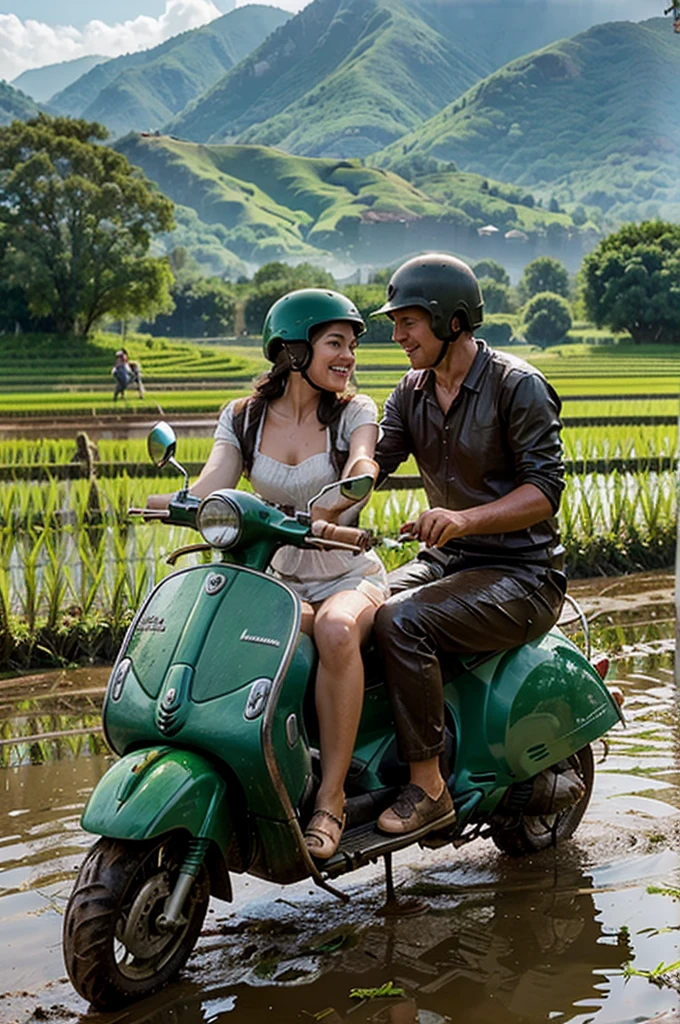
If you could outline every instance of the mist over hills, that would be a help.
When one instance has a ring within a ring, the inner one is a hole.
[[[613,21],[519,58],[483,80],[420,127],[372,158],[376,164],[403,172],[428,158],[455,162],[460,169],[474,171],[554,194],[561,200],[596,205],[616,219],[651,217],[680,218],[680,178],[676,172],[680,143],[680,42],[666,19],[653,19],[642,24]]]
[[[88,55],[72,60],[43,66],[25,71],[11,82],[14,87],[20,89],[38,102],[48,102],[52,96],[66,88],[97,65],[107,61],[107,57],[99,55]]]
[[[49,105],[53,112],[103,123],[116,136],[135,130],[158,129],[195,97],[202,93],[259,45],[275,29],[287,21],[291,15],[279,8],[255,4],[236,9],[203,27],[183,33],[150,50],[125,55],[98,65],[53,97]]]
[[[290,152],[313,156],[366,156],[419,125],[473,84],[517,56],[613,16],[640,16],[651,0],[573,0],[567,3],[550,0],[314,0],[245,60],[171,121],[166,130],[198,142],[240,141],[278,146]]]

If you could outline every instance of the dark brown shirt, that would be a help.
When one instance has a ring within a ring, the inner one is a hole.
[[[565,481],[560,436],[560,399],[541,373],[526,362],[504,352],[490,349],[484,341],[477,340],[478,352],[458,395],[445,415],[436,399],[434,370],[408,371],[387,400],[381,425],[383,432],[376,455],[384,473],[391,473],[411,454],[415,455],[430,506],[459,510],[488,503],[529,482],[542,490],[556,513]],[[467,552],[515,560],[520,557],[544,561],[558,541],[557,523],[553,517],[525,529],[502,534],[470,536],[450,542],[443,549],[452,554]]]

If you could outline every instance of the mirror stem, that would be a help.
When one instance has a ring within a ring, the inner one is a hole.
[[[172,456],[168,459],[168,463],[183,474],[184,479],[181,491],[181,495],[183,499],[187,495],[189,488],[189,475],[182,465],[178,463],[174,456]]]

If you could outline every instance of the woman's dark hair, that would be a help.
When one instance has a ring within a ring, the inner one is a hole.
[[[290,349],[295,360],[295,349],[298,344],[306,346],[308,342],[290,343],[280,350],[271,369],[256,380],[252,397],[240,401],[234,409],[233,428],[240,444],[244,474],[249,477],[252,469],[257,433],[268,403],[283,396],[291,371]],[[340,475],[349,453],[337,451],[337,435],[340,418],[345,407],[351,399],[351,394],[339,394],[323,390],[319,392],[317,415],[320,424],[330,429],[330,456],[334,468]],[[316,329],[311,336],[312,345],[318,333]]]

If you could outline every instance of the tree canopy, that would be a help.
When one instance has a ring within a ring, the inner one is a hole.
[[[26,296],[28,308],[34,316],[51,318],[58,332],[86,335],[106,313],[118,317],[133,315],[151,316],[172,306],[169,289],[173,278],[166,260],[147,256],[153,234],[173,228],[173,206],[124,156],[99,143],[109,134],[100,124],[41,115],[27,123],[16,121],[0,130],[0,267],[4,279]]]
[[[559,294],[548,292],[542,292],[532,297],[527,304],[523,312],[523,333],[525,338],[530,344],[534,344],[543,348],[561,341],[572,327],[572,318],[568,302]]]
[[[525,301],[542,292],[551,292],[565,297],[569,297],[569,274],[563,263],[554,257],[542,256],[531,261],[525,267],[517,289],[521,300]]]
[[[592,252],[585,257],[582,269],[583,297],[588,315],[597,326],[606,326],[615,331],[628,330],[636,343],[680,341],[680,225],[655,220],[637,224],[628,224],[602,240]]]

